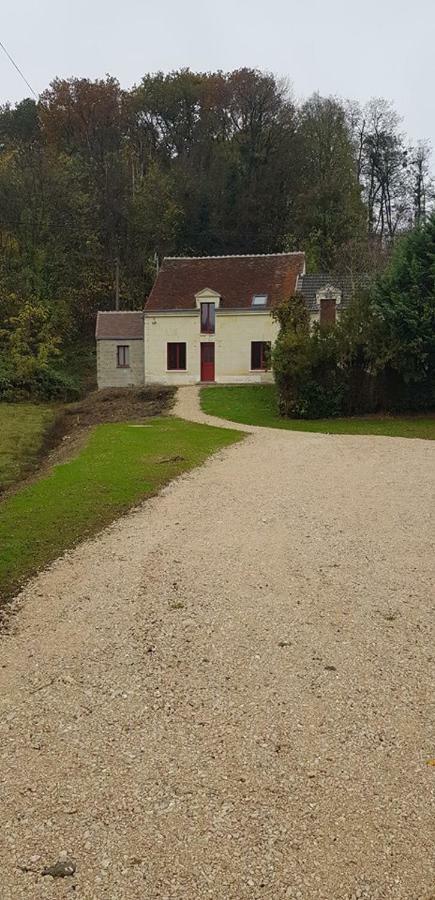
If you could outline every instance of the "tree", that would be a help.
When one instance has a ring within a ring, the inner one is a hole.
[[[398,243],[389,269],[376,286],[374,296],[374,308],[382,326],[383,338],[379,352],[378,367],[387,367],[402,377],[405,383],[426,384],[432,393],[435,387],[435,214],[425,224],[415,229]]]
[[[416,147],[411,147],[409,151],[409,168],[410,190],[412,200],[413,220],[413,224],[418,226],[424,223],[430,213],[435,197],[435,184],[430,170],[431,150],[428,142],[421,141]]]
[[[281,304],[273,310],[273,316],[279,326],[279,333],[272,352],[272,364],[279,397],[279,408],[282,416],[292,416],[302,384],[307,380],[310,370],[310,322],[308,310],[303,295],[296,294]]]
[[[357,176],[361,185],[363,198],[367,209],[367,229],[369,237],[379,236],[382,242],[387,240],[392,241],[397,232],[411,225],[411,207],[408,176],[408,150],[403,136],[399,130],[401,120],[391,103],[383,99],[375,98],[363,107],[355,103],[348,105],[347,112],[348,123],[353,137]]]
[[[125,292],[129,299],[129,305],[134,308],[143,306],[144,297],[152,285],[155,275],[155,254],[159,260],[175,251],[183,213],[176,199],[176,191],[171,173],[164,171],[154,162],[139,183],[130,201],[128,212],[128,227],[125,262]]]
[[[298,193],[293,205],[295,217],[295,228],[299,243],[307,250],[313,267],[326,272],[335,266],[338,248],[363,231],[364,211],[355,166],[354,152],[344,109],[337,100],[315,95],[304,104],[300,112],[298,134],[298,151],[296,162]]]
[[[386,101],[373,101],[363,109],[316,95],[301,105],[295,103],[288,85],[271,74],[244,67],[231,72],[194,72],[187,70],[146,75],[134,89],[125,92],[113,76],[94,81],[84,78],[56,79],[37,102],[31,99],[0,108],[0,300],[15,295],[20,303],[48,306],[56,333],[66,341],[92,335],[97,308],[140,307],[155,275],[155,256],[277,252],[296,249],[306,250],[308,269],[336,270],[355,276],[364,271],[371,275],[386,267],[395,240],[415,223],[424,223],[434,202],[427,144],[410,147],[400,133],[398,115]]]
[[[23,380],[30,379],[40,371],[46,369],[53,358],[58,355],[60,340],[53,330],[49,308],[41,304],[33,304],[25,302],[20,304],[18,313],[7,321],[7,328],[2,331],[3,340],[6,339],[7,355],[16,377]]]
[[[115,307],[119,309],[119,277],[121,257],[125,244],[127,226],[126,205],[128,201],[128,173],[125,156],[123,152],[125,123],[124,108],[124,96],[116,79],[108,76],[105,80],[92,82],[88,79],[55,80],[47,91],[41,95],[40,115],[45,139],[49,145],[66,154],[79,157],[86,165],[89,177],[89,189],[94,191],[94,198],[99,217],[99,233],[102,246],[107,248],[113,278]]]

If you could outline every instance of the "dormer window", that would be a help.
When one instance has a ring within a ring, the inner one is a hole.
[[[201,302],[200,307],[201,333],[206,334],[215,334],[215,302]]]
[[[321,327],[330,327],[336,324],[336,298],[322,298],[320,301],[320,315],[319,319]]]
[[[257,308],[266,306],[268,298],[268,294],[256,294],[254,295],[253,295],[251,303],[252,307],[256,307]]]
[[[337,314],[341,300],[341,291],[330,283],[322,289],[317,291],[316,296],[316,301],[319,312],[319,323],[322,328],[327,328],[332,327],[336,324],[337,318]]]

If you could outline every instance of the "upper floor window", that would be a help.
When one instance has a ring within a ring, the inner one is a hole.
[[[117,367],[125,368],[129,367],[129,345],[117,345]]]
[[[334,299],[324,298],[320,300],[320,325],[323,327],[327,327],[335,325],[336,321],[336,300]]]
[[[201,326],[201,333],[211,334],[215,334],[215,304],[208,302],[204,302],[200,304]]]
[[[254,307],[265,307],[267,303],[268,298],[268,294],[255,294],[254,296],[253,294],[251,305]]]

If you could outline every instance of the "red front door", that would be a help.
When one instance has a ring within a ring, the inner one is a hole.
[[[206,382],[214,382],[215,378],[215,343],[201,343],[201,381]]]

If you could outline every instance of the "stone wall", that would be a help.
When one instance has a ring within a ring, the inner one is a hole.
[[[97,340],[97,378],[98,388],[138,386],[144,384],[144,340],[122,340]],[[117,367],[117,349],[120,345],[129,347],[129,367]]]

